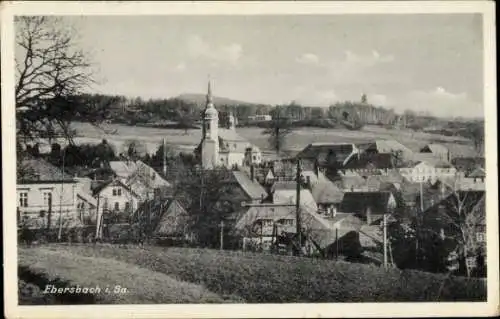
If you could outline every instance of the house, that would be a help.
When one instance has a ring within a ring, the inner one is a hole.
[[[394,140],[385,139],[383,140],[376,140],[366,143],[357,144],[358,150],[359,148],[360,153],[371,154],[390,154],[401,153],[401,159],[406,161],[413,157],[413,151],[408,148],[402,144]]]
[[[451,160],[451,155],[449,149],[444,146],[445,145],[432,143],[431,144],[427,144],[427,145],[420,149],[420,153],[428,153],[432,154],[438,158],[443,161],[448,162]]]
[[[485,158],[483,157],[456,157],[451,160],[451,164],[458,170],[456,171],[463,172],[465,176],[466,175],[470,174],[474,170],[479,167],[484,169],[485,167]]]
[[[367,224],[371,224],[376,221],[382,218],[384,214],[391,212],[396,208],[396,201],[394,195],[390,192],[382,191],[380,192],[351,192],[345,193],[340,206],[340,211],[344,213],[348,213],[356,215],[362,218]]]
[[[231,168],[246,165],[259,165],[262,161],[262,155],[258,147],[254,146],[247,140],[239,135],[236,130],[235,119],[231,113],[229,116],[229,128],[219,128],[219,114],[213,103],[213,99],[210,82],[209,81],[208,86],[206,109],[203,111],[202,126],[202,133],[201,140],[194,152],[204,169],[213,169],[219,167]]]
[[[394,161],[393,154],[387,153],[363,153],[356,156],[351,157],[349,161],[342,167],[341,172],[344,176],[350,173],[355,173],[359,175],[364,176],[376,174],[380,174],[381,170],[386,170],[394,168]]]
[[[359,151],[356,145],[352,143],[318,143],[312,143],[307,146],[301,151],[297,154],[296,158],[303,160],[317,161],[321,167],[327,166],[330,161],[334,160],[340,166],[344,166],[351,157],[356,155]]]
[[[484,169],[480,167],[478,167],[470,173],[462,178],[458,180],[459,188],[462,190],[482,190],[484,191],[486,187],[485,182],[486,177],[486,173]]]
[[[277,237],[284,236],[287,234],[296,234],[296,217],[297,212],[295,207],[278,206],[264,206],[252,207],[244,214],[239,218],[235,225],[236,231],[243,237],[244,249],[251,245],[262,246],[264,250],[269,250],[273,243],[276,243]],[[300,208],[302,232],[307,239],[305,243],[306,250],[310,253],[320,250],[322,248],[312,241],[315,232],[322,233],[324,232],[333,234],[333,230],[329,223],[307,205],[301,205]]]
[[[423,153],[419,153],[414,155],[415,162],[409,164],[408,167],[400,168],[399,171],[404,177],[411,181],[416,182],[423,182],[428,181],[435,182],[439,179],[446,179],[455,178],[457,171],[450,163],[442,161],[436,158],[431,154]]]
[[[248,120],[251,121],[260,121],[264,122],[273,120],[271,115],[254,115],[252,116],[248,116]]]
[[[96,202],[86,192],[82,183],[66,174],[62,170],[42,159],[29,158],[20,162],[19,173],[16,187],[17,199],[17,209],[20,220],[26,222],[30,228],[50,227],[60,222],[65,224],[71,221],[82,225],[95,217]]]
[[[246,201],[248,201],[256,203],[262,201],[263,198],[267,197],[268,193],[256,180],[249,177],[244,173],[239,171],[231,171],[230,178],[228,182],[232,189],[233,197],[237,192],[240,196],[239,197]]]
[[[159,238],[171,238],[186,239],[190,237],[188,227],[189,216],[184,204],[181,200],[170,197],[168,198],[157,198],[148,200],[142,203],[134,213],[133,222],[142,225],[147,224],[151,230],[154,237]]]
[[[94,197],[97,198],[98,206],[98,222],[100,224],[103,214],[116,216],[121,222],[128,223],[130,218],[141,202],[141,197],[120,179],[116,177],[116,179],[106,182],[102,184],[94,190]]]
[[[272,196],[272,200],[274,204],[287,204],[294,205],[297,200],[297,187],[296,182],[276,182],[271,189]],[[301,185],[300,190],[300,205],[314,212],[318,212],[318,207],[310,190]]]
[[[309,183],[312,196],[318,207],[318,213],[327,216],[335,216],[339,210],[344,194],[342,190],[339,187],[329,180],[325,178],[319,181],[315,182],[314,181]]]
[[[354,175],[348,176],[341,176],[340,180],[338,183],[340,188],[345,192],[351,192],[362,191],[366,189],[366,179],[362,177],[358,174]]]
[[[110,169],[114,172],[116,177],[120,179],[123,183],[129,187],[144,200],[154,197],[155,190],[162,188],[171,186],[169,182],[165,180],[162,176],[151,167],[138,159],[137,161],[110,161],[109,163]]]

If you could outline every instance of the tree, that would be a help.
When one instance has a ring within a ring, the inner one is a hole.
[[[475,125],[471,128],[470,129],[470,134],[469,134],[473,142],[475,150],[479,153],[483,153],[484,139],[484,123],[481,124],[483,125]]]
[[[83,88],[93,82],[91,65],[83,51],[77,48],[73,30],[63,25],[61,18],[42,16],[20,16],[15,18],[16,28],[16,82],[15,89],[18,133],[29,138],[37,137],[54,129],[71,141],[72,132],[68,126],[75,115],[75,109],[83,108],[76,97]]]
[[[128,140],[123,144],[123,148],[127,155],[129,159],[135,160],[143,157],[147,152],[147,148],[144,142],[136,140]]]
[[[195,122],[198,117],[198,113],[195,105],[182,102],[176,110],[178,123],[180,128],[184,130],[184,134],[187,135],[189,129],[193,128]]]
[[[271,123],[271,127],[267,128],[261,133],[268,136],[268,141],[272,149],[279,155],[283,149],[286,143],[286,139],[289,134],[292,133],[292,127],[289,118],[282,115],[282,111],[281,107],[277,106],[274,111],[273,119]]]
[[[233,188],[230,182],[231,172],[225,169],[215,170],[204,170],[197,168],[191,168],[186,167],[178,169],[174,184],[174,191],[176,198],[179,198],[186,202],[187,211],[189,212],[189,218],[187,229],[190,232],[196,234],[199,244],[210,247],[216,247],[219,242],[219,223],[224,220],[237,209],[240,203],[235,202],[232,193]]]
[[[328,178],[333,180],[337,178],[338,176],[338,172],[339,166],[338,159],[336,153],[332,150],[330,150],[327,155],[326,162],[326,173],[328,177]]]
[[[361,101],[362,104],[366,104],[368,103],[367,99],[367,95],[366,94],[362,94]]]
[[[472,192],[460,190],[455,184],[452,194],[446,202],[446,212],[443,217],[444,221],[450,225],[451,231],[449,236],[455,241],[458,256],[463,268],[469,278],[471,274],[471,268],[467,262],[467,258],[474,258],[478,255],[479,243],[477,240],[477,233],[485,222],[484,192]]]

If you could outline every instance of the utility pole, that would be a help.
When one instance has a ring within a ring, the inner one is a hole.
[[[61,241],[62,235],[62,210],[64,189],[65,167],[65,149],[63,149],[62,158],[62,178],[61,189],[60,198],[59,221],[58,237],[58,241]]]
[[[296,231],[298,240],[298,244],[299,248],[298,255],[301,256],[302,254],[302,245],[301,238],[302,234],[301,223],[300,204],[301,180],[301,164],[300,159],[297,159],[296,176]]]
[[[219,225],[220,227],[220,250],[223,250],[223,245],[224,229],[224,221],[221,221]]]
[[[167,156],[166,147],[166,140],[167,139],[163,138],[163,173],[164,177],[166,177],[167,171],[166,154]]]
[[[96,229],[95,238],[96,240],[100,238],[100,232],[101,218],[102,214],[99,213],[100,206],[99,208],[100,200],[100,196],[98,193],[97,198],[96,216]]]
[[[388,265],[387,250],[387,214],[384,214],[383,217],[383,247],[384,267],[386,270]]]

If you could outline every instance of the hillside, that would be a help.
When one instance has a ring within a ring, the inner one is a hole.
[[[134,298],[151,302],[162,302],[169,301],[179,293],[178,302],[215,301],[223,296],[226,302],[241,300],[247,303],[318,302],[445,301],[477,301],[486,299],[486,288],[480,280],[451,277],[441,274],[434,274],[417,271],[393,269],[386,270],[376,266],[351,263],[347,262],[241,252],[202,249],[153,247],[133,247],[121,248],[111,245],[79,245],[73,246],[52,245],[33,249],[22,249],[20,253],[22,262],[34,268],[39,273],[63,274],[66,281],[89,285],[121,278],[119,282],[133,290],[134,296],[126,296],[132,304]],[[72,269],[60,266],[71,262]],[[64,257],[63,262],[55,263],[50,261],[58,260]],[[96,267],[88,266],[95,259]],[[115,274],[118,264],[121,273]],[[107,263],[113,267],[105,268]]]
[[[187,94],[182,94],[175,97],[175,98],[183,101],[187,103],[191,103],[195,104],[200,107],[204,107],[206,102],[206,94],[190,93],[185,93]],[[257,103],[247,102],[223,97],[213,96],[213,101],[215,105],[229,105],[233,106],[244,105],[260,105]]]

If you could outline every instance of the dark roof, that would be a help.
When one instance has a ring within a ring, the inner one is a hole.
[[[350,154],[352,154],[355,146],[349,143],[311,143],[298,154],[296,158],[307,159],[316,159],[322,164],[327,162],[329,154],[332,152],[334,153],[338,163],[343,163],[347,159]]]
[[[260,199],[266,196],[267,194],[266,190],[257,182],[250,179],[245,173],[238,171],[233,171],[232,174],[233,177],[236,182],[250,198],[255,199]]]
[[[376,153],[374,154],[362,154],[358,157],[359,156],[354,156],[344,165],[343,169],[367,169],[371,168],[384,169],[392,168],[393,166],[392,158],[392,154],[382,153]]]
[[[420,150],[420,152],[425,153],[433,153],[438,154],[449,153],[449,150],[444,145],[440,144],[430,143],[432,144],[428,144]]]
[[[360,213],[364,214],[367,208],[371,208],[373,214],[380,214],[387,213],[388,206],[388,202],[391,195],[391,192],[346,192],[342,201],[340,211],[348,213]]]
[[[181,201],[172,198],[164,199],[155,198],[155,199],[145,201],[144,203],[140,205],[134,214],[134,221],[139,223],[144,222],[150,223],[153,227],[155,235],[172,235],[184,233],[185,227],[187,225],[188,215],[186,210]]]
[[[68,174],[61,169],[40,158],[30,158],[32,159],[23,160],[20,164],[22,168],[26,173],[20,182],[21,183],[51,182],[75,182],[73,178]]]
[[[485,158],[483,157],[456,157],[458,158],[453,158],[451,161],[452,165],[456,168],[461,171],[465,171],[472,170],[478,167],[485,167]]]

